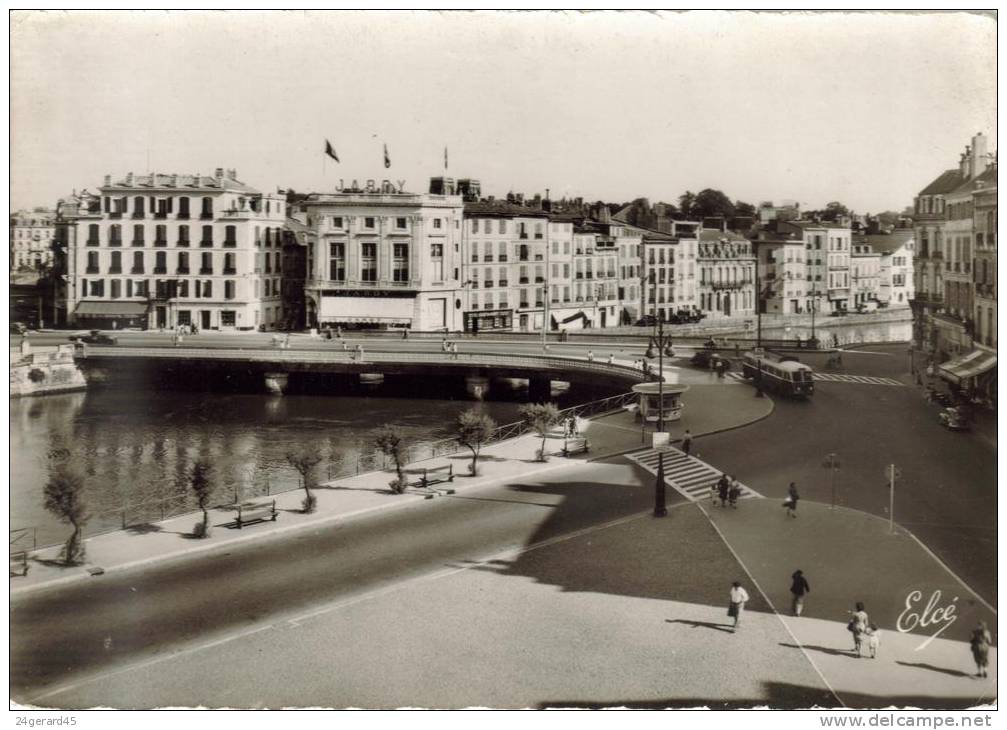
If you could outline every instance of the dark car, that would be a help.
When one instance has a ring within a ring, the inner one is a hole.
[[[657,322],[656,318],[652,315],[646,315],[635,323],[635,326],[640,327],[652,327],[656,326]]]
[[[98,330],[91,330],[89,334],[85,335],[72,335],[69,340],[79,344],[102,345],[117,345],[117,338],[104,334]]]
[[[10,325],[10,334],[19,335],[24,335],[28,329],[26,325],[22,322],[11,322]]]
[[[730,371],[730,362],[725,358],[710,350],[700,350],[693,355],[690,361],[691,365],[704,369],[717,369],[722,367],[725,372]]]
[[[839,317],[844,316],[848,313],[844,310],[840,310],[838,309],[832,311],[829,316],[834,317]]]

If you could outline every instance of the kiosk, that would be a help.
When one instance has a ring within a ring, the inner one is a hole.
[[[680,385],[662,384],[655,382],[635,384],[631,390],[639,395],[639,407],[637,411],[638,417],[646,423],[658,423],[662,406],[662,396],[661,392],[663,389],[663,419],[665,423],[680,420],[684,406],[681,400],[682,394],[689,389],[689,385]]]

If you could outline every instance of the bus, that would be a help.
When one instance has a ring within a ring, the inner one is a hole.
[[[742,369],[743,376],[749,380],[761,379],[761,387],[765,390],[789,396],[807,398],[814,393],[813,369],[791,356],[781,356],[756,350],[745,354]]]

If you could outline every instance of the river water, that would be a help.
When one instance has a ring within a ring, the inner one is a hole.
[[[11,471],[10,476],[11,528],[36,527],[39,546],[65,540],[69,530],[43,508],[43,488],[52,467],[48,453],[63,449],[70,450],[69,462],[84,475],[86,500],[92,516],[85,532],[92,534],[122,526],[124,510],[130,526],[162,518],[162,506],[166,515],[187,511],[193,504],[187,493],[186,474],[196,458],[210,460],[218,503],[290,489],[298,487],[299,477],[285,461],[286,452],[306,446],[323,456],[317,472],[323,481],[331,473],[352,473],[361,459],[363,471],[373,451],[373,433],[385,423],[398,424],[411,443],[451,438],[455,417],[472,406],[487,412],[499,425],[516,421],[519,402],[420,399],[416,398],[309,395],[270,396],[242,393],[217,393],[110,388],[86,392],[10,400]],[[559,399],[562,406],[576,399],[572,393]]]

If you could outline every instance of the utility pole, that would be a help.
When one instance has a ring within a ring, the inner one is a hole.
[[[836,483],[837,473],[841,465],[838,455],[833,452],[825,456],[822,465],[823,467],[831,470],[831,502],[830,509],[834,509],[836,502]]]
[[[894,535],[894,505],[895,485],[897,480],[901,477],[901,473],[895,464],[890,464],[886,471],[889,479],[890,499],[889,516],[890,514],[890,533]]]

